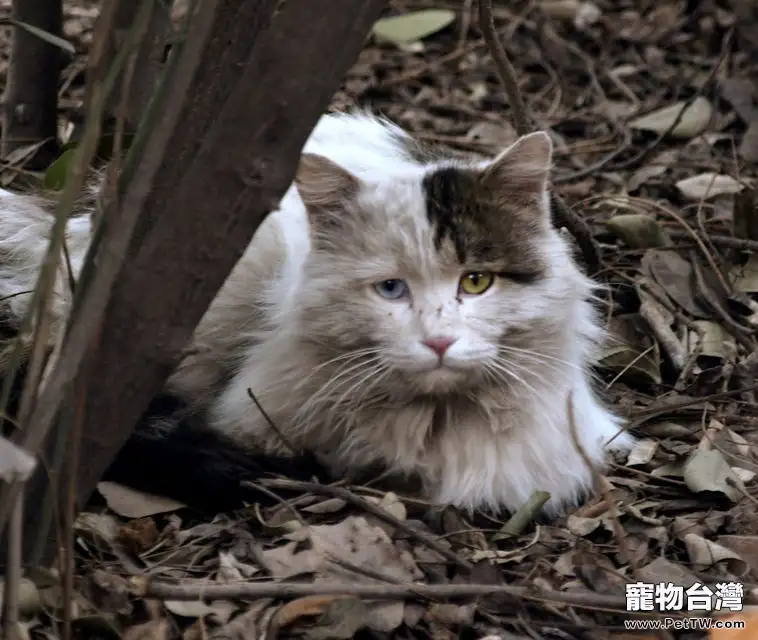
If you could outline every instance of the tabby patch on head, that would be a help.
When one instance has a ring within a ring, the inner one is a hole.
[[[452,242],[459,262],[463,265],[470,262],[489,265],[498,275],[520,282],[532,282],[542,277],[546,265],[534,243],[545,229],[547,209],[544,200],[551,165],[552,145],[548,134],[539,132],[521,138],[499,156],[484,170],[453,166],[435,169],[423,178],[427,214],[435,232],[435,246],[440,249],[445,238]]]

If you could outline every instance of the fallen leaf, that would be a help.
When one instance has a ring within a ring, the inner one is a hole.
[[[383,528],[373,524],[365,517],[352,516],[336,524],[312,525],[285,536],[290,542],[275,548],[264,550],[261,554],[261,562],[276,580],[313,573],[315,584],[332,584],[337,580],[340,584],[361,583],[373,584],[376,580],[351,570],[347,567],[360,567],[399,582],[412,582],[424,577],[410,553],[395,546]],[[390,632],[402,624],[404,602],[377,602],[368,604],[369,618],[366,626],[375,631]],[[305,540],[310,542],[310,547],[303,548]]]
[[[758,536],[754,535],[723,535],[718,537],[716,541],[722,546],[732,550],[734,552],[749,565],[753,572],[758,573]]]
[[[627,125],[633,129],[649,131],[659,134],[663,134],[669,130],[681,113],[681,118],[669,135],[675,138],[692,138],[703,132],[709,124],[713,114],[713,108],[710,102],[705,98],[701,96],[695,99],[690,106],[685,109],[687,101],[681,101],[663,108],[655,110],[630,121]]]
[[[599,362],[599,366],[615,373],[623,379],[640,379],[646,383],[653,382],[657,384],[661,384],[660,365],[660,354],[656,343],[651,349],[641,350],[629,345],[610,345],[604,348]]]
[[[731,550],[694,533],[689,533],[682,536],[682,541],[685,543],[692,568],[700,572],[714,565],[723,563],[727,571],[734,576],[743,577],[749,570],[747,563],[737,554]]]
[[[640,466],[648,464],[653,458],[658,448],[658,444],[655,440],[648,438],[637,441],[628,456],[626,464],[628,466]]]
[[[698,201],[722,195],[739,193],[744,187],[740,182],[728,175],[717,174],[712,172],[707,172],[681,180],[676,183],[677,188],[686,199],[693,201]]]
[[[641,266],[643,273],[649,274],[672,301],[696,318],[708,318],[712,315],[706,311],[695,300],[693,269],[691,263],[674,250],[664,249],[647,249],[641,260]]]
[[[670,240],[663,229],[655,219],[645,214],[633,213],[616,215],[606,222],[607,228],[630,248],[664,247],[670,244]]]
[[[698,450],[684,465],[683,474],[684,480],[688,488],[694,493],[709,492],[722,494],[727,497],[730,501],[735,502],[739,500],[741,492],[729,482],[739,482],[719,450],[711,450]]]
[[[601,520],[598,518],[589,518],[578,516],[571,514],[567,520],[567,528],[574,534],[578,536],[584,537],[595,531],[601,524]]]
[[[303,511],[315,514],[325,514],[337,512],[343,509],[347,503],[343,500],[339,498],[330,498],[302,508]]]
[[[463,605],[448,603],[432,603],[429,608],[426,614],[427,618],[443,624],[446,626],[453,626],[458,627],[472,624],[477,607],[477,603],[472,603]]]
[[[627,183],[627,188],[629,192],[633,192],[640,188],[645,183],[652,178],[660,176],[668,170],[669,166],[662,164],[648,164],[639,169],[632,174]]]
[[[109,481],[102,481],[97,486],[98,491],[103,495],[109,508],[116,513],[126,518],[141,518],[157,514],[174,511],[187,507],[183,503],[164,497],[146,493]]]
[[[597,22],[602,17],[602,13],[595,3],[577,0],[544,0],[538,5],[544,14],[553,19],[569,21],[579,30],[583,30]]]
[[[702,339],[698,336],[697,332],[693,331],[693,342],[698,341],[701,357],[715,358],[721,360],[726,359],[732,352],[735,345],[735,338],[720,324],[715,322],[704,320],[697,320],[692,323],[701,331]]]
[[[123,637],[124,640],[167,640],[169,637],[169,622],[166,618],[157,620],[151,620],[142,624],[134,625],[125,630]]]
[[[758,294],[758,254],[752,254],[744,265],[733,266],[730,272],[731,280],[734,290],[742,293],[753,294]]]
[[[662,557],[658,557],[646,565],[638,568],[636,577],[641,581],[648,583],[666,583],[670,582],[681,585],[690,585],[698,581],[697,575],[693,573],[681,565]]]
[[[280,606],[269,621],[269,626],[267,630],[266,638],[274,638],[278,637],[279,632],[286,628],[291,626],[303,618],[323,615],[330,605],[336,600],[350,596],[338,595],[317,595],[315,596],[308,596],[297,599]],[[354,630],[357,631],[359,627]]]
[[[407,45],[418,41],[441,30],[456,20],[455,11],[442,9],[428,9],[380,19],[373,25],[373,32],[377,40],[391,42],[398,45]]]
[[[202,601],[178,601],[166,600],[163,603],[167,610],[175,615],[186,618],[211,618],[219,624],[226,624],[238,607],[231,602],[225,601],[214,601],[210,603],[206,603]]]

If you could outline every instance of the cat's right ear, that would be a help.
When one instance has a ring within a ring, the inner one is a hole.
[[[357,195],[360,185],[359,179],[343,168],[327,158],[316,154],[307,153],[302,155],[296,176],[295,181],[299,194],[309,213],[314,214],[319,211],[333,211]]]

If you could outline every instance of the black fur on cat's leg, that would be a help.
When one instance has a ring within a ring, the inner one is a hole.
[[[294,480],[308,481],[316,477],[326,479],[326,472],[313,456],[278,457],[262,455],[252,455],[221,434],[205,428],[197,417],[189,416],[181,401],[171,396],[163,395],[156,398],[145,413],[137,427],[106,472],[104,478],[139,490],[176,499],[199,511],[216,513],[241,507],[246,502],[272,503],[271,496],[240,485],[243,480],[254,481],[265,476],[281,475]]]
[[[294,480],[309,481],[315,477],[328,482],[328,474],[313,456],[278,457],[249,454],[228,438],[205,427],[201,416],[191,415],[182,400],[167,394],[157,396],[142,416],[135,429],[104,475],[103,479],[119,483],[135,489],[175,499],[198,511],[213,514],[241,507],[244,502],[259,502],[270,505],[274,500],[268,494],[241,486],[242,480],[254,481],[267,476],[281,475]],[[7,436],[12,431],[12,419],[17,413],[25,377],[25,368],[22,364],[14,380],[8,410],[11,420],[2,420],[2,431]]]

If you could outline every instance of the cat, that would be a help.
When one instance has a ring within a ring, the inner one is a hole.
[[[399,474],[417,477],[429,501],[466,510],[514,511],[538,489],[551,494],[544,511],[553,515],[579,503],[592,489],[593,474],[583,456],[602,469],[607,451],[627,452],[635,441],[594,393],[592,367],[605,334],[592,298],[597,285],[579,270],[566,239],[551,223],[549,188],[553,149],[549,135],[543,131],[524,136],[493,158],[462,158],[427,149],[390,120],[363,111],[323,115],[308,139],[293,184],[261,226],[197,328],[192,343],[165,388],[202,421],[199,428],[240,451],[286,457],[301,451],[311,452],[336,476],[377,465]],[[13,319],[23,317],[48,238],[51,219],[44,202],[5,192],[0,197],[0,293]],[[81,267],[91,229],[86,202],[68,224],[67,241],[75,273]],[[62,323],[67,309],[67,282],[58,278],[54,317]],[[575,425],[583,453],[574,446],[567,406],[571,394]],[[171,435],[173,427],[165,421],[151,429]],[[170,447],[160,455],[175,457]]]

